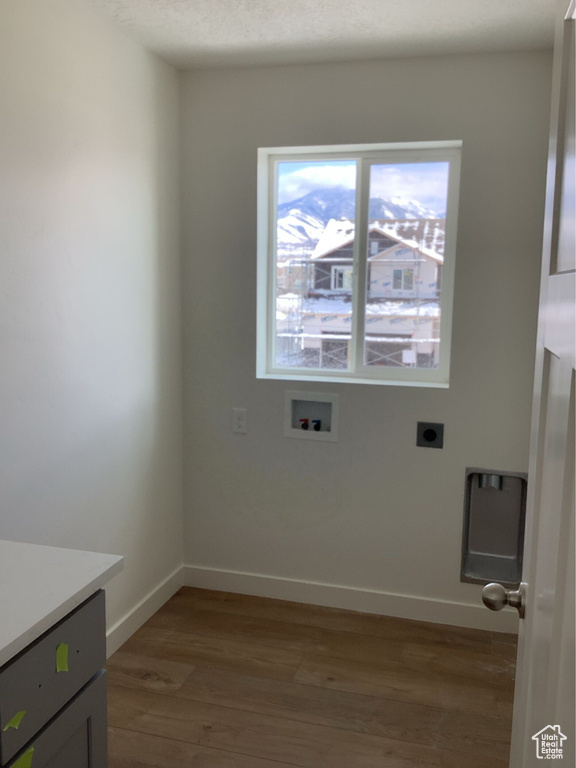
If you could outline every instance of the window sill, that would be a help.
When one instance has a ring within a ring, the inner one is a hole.
[[[445,381],[393,379],[387,379],[356,375],[344,373],[341,375],[327,374],[315,375],[300,371],[294,374],[286,372],[257,372],[256,379],[265,379],[291,381],[300,381],[326,383],[357,384],[415,387],[443,389],[449,389],[449,383]]]

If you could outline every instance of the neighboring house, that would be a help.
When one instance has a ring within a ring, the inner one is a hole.
[[[444,244],[444,219],[420,219],[392,220],[372,220],[368,233],[367,250],[366,336],[365,363],[369,365],[385,365],[434,368],[438,362],[440,307],[438,299],[440,295]],[[299,286],[307,282],[307,290],[299,291],[294,282],[278,281],[278,289],[298,292],[302,298],[291,302],[292,311],[278,318],[277,331],[285,341],[280,348],[290,356],[300,358],[299,365],[340,369],[346,368],[350,352],[352,313],[354,222],[347,219],[332,219],[328,223],[313,252],[308,258],[302,258],[292,268],[298,275]],[[285,262],[277,274],[285,273],[290,267]],[[283,300],[278,296],[278,307]]]
[[[306,261],[299,257],[277,263],[277,279],[276,281],[277,291],[281,293],[288,293],[295,292],[302,294],[306,292],[308,287],[308,275],[309,271]]]
[[[444,220],[422,220],[380,220],[371,222],[368,238],[368,300],[380,298],[436,298],[440,287],[444,240]],[[315,264],[313,284],[314,292],[329,292],[352,293],[352,275],[353,251],[355,238],[354,223],[346,219],[339,220],[331,219],[310,258]]]

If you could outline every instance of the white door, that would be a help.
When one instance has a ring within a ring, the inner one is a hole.
[[[520,621],[519,645],[510,768],[526,768],[545,765],[542,760],[549,759],[566,768],[576,767],[574,688],[575,669],[574,476],[575,471],[574,432],[575,344],[575,147],[574,143],[575,103],[574,1],[559,0],[559,14],[555,44],[550,152],[548,170],[543,262],[538,329],[537,354],[529,476],[528,509],[524,563],[524,580],[526,584],[525,618]],[[563,751],[562,757],[553,751],[556,743]]]

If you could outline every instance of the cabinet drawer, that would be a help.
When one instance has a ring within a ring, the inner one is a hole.
[[[101,671],[95,679],[90,683],[29,743],[25,745],[19,754],[5,768],[23,768],[28,765],[34,768],[107,768],[106,699],[106,682],[105,672]]]
[[[88,682],[105,663],[105,611],[104,592],[100,591],[93,596],[48,631],[0,670],[0,765],[4,765]]]

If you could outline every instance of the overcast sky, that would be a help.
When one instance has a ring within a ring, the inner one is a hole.
[[[428,162],[426,163],[380,164],[372,166],[370,197],[387,198],[399,197],[420,202],[424,206],[440,213],[445,213],[449,162]],[[278,200],[279,204],[297,199],[314,190],[338,187],[355,189],[356,167],[354,161],[336,161],[281,162],[278,166]]]

